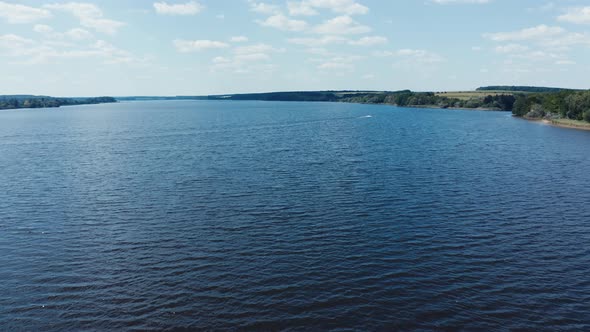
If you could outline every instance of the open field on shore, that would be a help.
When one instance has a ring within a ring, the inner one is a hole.
[[[442,97],[455,98],[463,100],[468,100],[472,98],[484,98],[489,95],[495,96],[498,95],[512,95],[515,93],[512,91],[495,91],[489,90],[491,91],[458,91],[440,92],[436,92],[435,95]],[[518,92],[521,93],[526,93],[524,92]]]

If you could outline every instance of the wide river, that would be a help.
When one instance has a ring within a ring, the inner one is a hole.
[[[222,330],[491,330],[581,331],[590,329],[590,132],[559,128],[512,118],[509,113],[395,108],[354,104],[208,101],[153,101],[0,112],[0,331],[201,329]]]

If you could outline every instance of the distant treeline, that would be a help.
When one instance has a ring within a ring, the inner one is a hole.
[[[363,92],[359,91],[336,91],[298,92],[286,92],[243,94],[216,96],[209,96],[209,99],[216,100],[250,100],[273,101],[343,102],[374,104],[386,104],[404,107],[407,106],[419,106],[449,108],[469,108],[474,109],[481,108],[508,111],[512,111],[515,100],[514,96],[509,94],[495,95],[491,95],[483,97],[476,97],[466,100],[438,95],[432,92],[413,92],[408,90],[390,92],[368,91]]]
[[[476,91],[499,91],[518,92],[541,93],[551,92],[570,91],[580,91],[578,90],[573,90],[560,88],[546,87],[522,86],[487,86],[485,87],[481,87],[476,89]]]
[[[365,103],[376,104],[387,104],[399,106],[422,106],[448,108],[491,109],[505,111],[511,111],[515,102],[515,96],[507,94],[495,95],[490,95],[483,97],[474,97],[466,100],[438,95],[432,92],[414,92],[408,90],[375,94],[358,94],[345,97],[339,100],[345,102]]]
[[[224,95],[208,96],[208,99],[213,100],[248,100],[271,101],[288,101],[311,102],[334,102],[343,101],[350,96],[363,95],[373,95],[387,92],[367,91],[351,91],[347,90],[345,91],[304,91],[282,92],[258,93],[242,94]]]
[[[207,96],[126,96],[124,97],[117,97],[116,100],[119,101],[153,101],[162,100],[166,101],[171,100],[207,100],[210,98]]]
[[[59,98],[44,96],[22,95],[5,95],[0,97],[0,109],[9,109],[32,108],[50,108],[64,106],[89,104],[112,103],[116,102],[115,98],[109,97],[77,98]]]
[[[516,96],[516,100],[513,111],[514,115],[522,117],[531,118],[560,119],[559,118],[575,120],[582,120],[590,122],[590,90],[586,91],[564,90],[554,93],[521,94]]]

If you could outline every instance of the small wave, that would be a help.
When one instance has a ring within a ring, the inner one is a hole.
[[[359,117],[362,118],[371,118],[374,116],[370,115],[366,115],[366,116]]]

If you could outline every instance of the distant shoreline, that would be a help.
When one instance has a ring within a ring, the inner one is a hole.
[[[507,111],[499,109],[500,108],[488,108],[482,107],[476,108],[454,107],[443,107],[436,105],[414,105],[402,106],[386,104],[387,105],[397,107],[418,108],[432,109],[451,110],[477,111],[499,112],[507,112]]]
[[[89,105],[94,104],[115,103],[117,102],[116,98],[103,96],[104,97],[74,98],[53,97],[47,96],[25,95],[0,95],[0,110],[36,109],[49,108],[58,108],[64,106]]]

